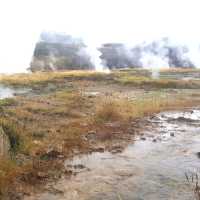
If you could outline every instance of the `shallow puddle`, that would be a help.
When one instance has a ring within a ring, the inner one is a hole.
[[[14,89],[6,86],[0,85],[0,99],[11,98],[16,95],[19,94],[23,94],[27,92],[29,90],[25,89]]]
[[[141,140],[140,138],[135,142],[127,147],[122,153],[114,154],[108,152],[98,153],[94,153],[87,155],[74,157],[72,160],[66,160],[65,164],[66,168],[72,170],[76,175],[70,177],[64,177],[56,183],[49,184],[46,192],[25,198],[28,200],[102,200],[165,200],[173,200],[177,199],[184,200],[194,199],[193,190],[193,184],[189,184],[186,179],[185,173],[197,171],[200,165],[200,160],[196,153],[200,151],[200,111],[195,110],[186,112],[168,112],[162,113],[151,119],[152,129],[145,132],[145,139]]]

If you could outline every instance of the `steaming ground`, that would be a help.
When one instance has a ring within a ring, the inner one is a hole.
[[[12,51],[16,51],[15,55],[10,60],[6,55],[10,49],[5,49],[4,56],[0,61],[0,73],[12,73],[27,72],[27,69],[34,71],[50,71],[78,69],[94,69],[99,72],[109,72],[110,69],[127,68],[145,68],[157,71],[160,69],[173,67],[182,68],[198,68],[200,65],[200,43],[194,43],[186,41],[177,41],[167,37],[133,44],[124,42],[119,43],[119,42],[100,43],[79,37],[75,37],[72,35],[56,32],[50,32],[46,31],[41,33],[38,40],[34,40],[35,43],[28,41],[24,49],[28,49],[28,51],[15,50],[16,46]]]
[[[173,67],[182,68],[193,68],[198,67],[197,59],[196,55],[200,55],[200,51],[196,51],[193,55],[194,49],[185,44],[179,44],[173,41],[168,38],[164,38],[148,42],[145,42],[134,45],[128,45],[124,43],[114,43],[92,44],[87,41],[82,40],[84,39],[62,33],[50,32],[42,32],[39,41],[36,43],[30,68],[31,71],[50,71],[78,69],[94,69],[99,72],[108,71],[111,69],[126,68],[146,68],[158,71],[160,69]]]

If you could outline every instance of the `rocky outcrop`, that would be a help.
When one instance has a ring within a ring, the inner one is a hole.
[[[120,68],[148,67],[169,67],[190,68],[194,68],[195,66],[189,55],[190,48],[185,45],[178,44],[174,43],[168,38],[162,38],[162,39],[149,42],[142,43],[134,46],[127,45],[122,43],[108,43],[104,44],[98,49],[101,53],[101,58],[104,64],[111,69]]]
[[[9,153],[10,148],[10,144],[8,136],[7,136],[2,127],[0,127],[0,157],[7,157]]]
[[[86,49],[87,47],[82,40],[78,38],[74,38],[69,35],[61,34],[63,33],[47,32],[43,32],[40,37],[40,39],[37,44],[36,44],[32,61],[29,70],[33,72],[38,71],[66,70],[70,69],[72,70],[85,69],[89,69],[93,68],[93,66],[89,55],[88,54]]]
[[[136,63],[135,60],[137,60],[132,58],[131,55],[129,51],[124,44],[120,43],[105,43],[107,44],[103,44],[99,49],[100,53],[101,51],[101,55],[100,57],[103,61],[104,64],[110,69],[122,68],[135,67],[140,65],[139,61],[138,59]],[[133,57],[133,54],[132,55]]]

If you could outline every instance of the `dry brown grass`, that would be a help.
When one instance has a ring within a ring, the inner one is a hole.
[[[99,122],[101,123],[105,122],[120,121],[128,120],[128,118],[133,114],[130,114],[134,112],[132,104],[129,101],[125,99],[121,99],[117,100],[117,99],[110,97],[109,97],[102,99],[96,103],[96,108],[94,118],[95,122]]]
[[[199,99],[190,99],[190,97],[186,98],[183,93],[183,95],[178,94],[173,96],[166,96],[162,97],[158,94],[157,96],[151,96],[145,99],[141,98],[143,99],[130,100],[123,98],[118,98],[118,99],[111,97],[103,99],[101,102],[97,103],[96,107],[96,111],[94,117],[94,121],[97,122],[102,123],[115,121],[119,121],[124,122],[124,121],[133,120],[136,118],[140,118],[142,117],[151,115],[159,112],[171,109],[180,109],[185,107],[186,106],[192,106],[199,105],[200,101]]]
[[[163,79],[152,79],[151,77],[139,76],[133,76],[129,74],[124,74],[122,77],[121,75],[118,77],[114,79],[119,83],[126,85],[132,85],[130,86],[140,87],[148,89],[161,88],[169,88],[186,89],[198,89],[200,86],[200,81],[196,80],[181,80]]]
[[[19,168],[17,166],[15,162],[15,161],[7,159],[1,158],[0,161],[0,199],[2,194],[3,197],[3,195],[8,192],[6,191],[8,190],[7,186],[11,184],[13,180],[16,176],[18,173]]]
[[[0,117],[0,127],[2,127],[5,133],[8,137],[10,142],[11,150],[12,153],[16,153],[22,149],[23,147],[23,142],[24,144],[23,137],[23,128],[19,126],[20,125],[14,123],[13,121],[2,117],[1,119]]]
[[[0,75],[0,83],[11,85],[15,87],[30,87],[32,88],[45,85],[49,83],[58,84],[65,84],[69,80],[89,80],[98,82],[99,81],[104,81],[106,82],[130,85],[137,87],[152,88],[199,88],[200,84],[200,81],[184,80],[176,80],[168,78],[160,79],[151,79],[151,71],[143,69],[132,69],[130,70],[120,70],[122,71],[114,70],[109,74],[101,73],[93,71],[72,71],[50,72],[41,72],[25,74],[4,75]],[[199,70],[191,69],[168,69],[166,70],[161,70],[161,75],[166,73],[171,75],[176,74],[195,73],[195,72],[199,73]]]
[[[183,68],[179,67],[181,68],[166,68],[160,69],[160,72],[164,72],[177,73],[193,72],[200,72],[200,70],[195,68]]]
[[[127,133],[130,121],[162,111],[169,109],[182,108],[186,106],[199,104],[199,96],[194,92],[187,95],[178,93],[169,95],[157,93],[153,93],[148,97],[143,94],[140,97],[132,99],[124,95],[116,96],[120,93],[111,92],[113,96],[108,96],[104,91],[97,96],[92,98],[85,95],[83,88],[91,87],[92,82],[85,80],[79,80],[79,87],[74,88],[64,88],[55,92],[50,92],[44,95],[41,89],[41,95],[22,97],[15,98],[15,101],[10,100],[6,101],[0,101],[0,106],[2,110],[2,115],[0,119],[0,126],[4,126],[6,130],[10,130],[11,137],[16,137],[19,143],[13,150],[15,150],[14,160],[6,160],[0,167],[0,186],[3,192],[15,177],[20,177],[22,173],[31,174],[36,174],[37,171],[42,170],[48,172],[49,168],[49,160],[42,160],[43,164],[33,168],[32,163],[33,159],[47,158],[46,153],[51,149],[59,152],[65,156],[72,156],[74,152],[88,152],[91,146],[90,141],[84,139],[91,130],[98,135],[92,142],[93,145],[98,144],[99,140],[104,141],[113,139],[113,133],[119,132],[123,134]],[[77,78],[88,77],[98,78],[104,81],[106,76],[102,78],[102,74],[97,74],[94,72],[59,72],[57,73],[41,73],[30,75],[16,75],[3,77],[2,81],[6,83],[13,84],[17,86],[37,84],[45,84],[49,82],[56,83],[62,82],[70,77],[79,77]],[[140,86],[142,85],[155,84],[161,88],[170,87],[175,87],[178,85],[162,81],[156,82],[151,82],[152,80],[147,77],[141,75],[136,77],[130,76],[128,78],[131,84],[136,83]],[[127,73],[117,74],[113,71],[112,78],[119,83],[119,79],[127,81]],[[19,157],[28,158],[28,161],[19,159]],[[96,84],[94,89],[98,90],[98,84]],[[86,84],[81,89],[82,83]],[[119,89],[123,91],[123,86]],[[110,87],[109,91],[114,88]]]
[[[31,87],[35,85],[40,85],[50,83],[57,83],[61,82],[66,79],[73,78],[77,79],[84,78],[92,78],[97,80],[99,79],[103,79],[105,75],[104,73],[100,73],[93,71],[80,70],[78,71],[70,71],[50,72],[42,72],[23,74],[4,75],[0,75],[0,82],[6,84],[12,85],[17,87],[22,86]]]

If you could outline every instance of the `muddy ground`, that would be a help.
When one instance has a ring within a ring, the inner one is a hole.
[[[196,189],[199,185],[198,181],[200,160],[198,155],[200,142],[199,132],[200,114],[199,109],[188,109],[187,111],[181,112],[167,112],[161,113],[144,121],[145,130],[141,130],[141,135],[134,138],[125,149],[121,149],[119,144],[115,151],[94,152],[90,154],[80,155],[65,160],[65,169],[72,173],[63,176],[57,181],[46,185],[45,190],[39,193],[25,197],[26,200],[45,200],[49,199],[66,200],[81,200],[106,199],[110,200],[119,199],[131,200],[136,199],[150,200],[171,199],[178,200],[199,199],[198,192]]]
[[[112,199],[148,199],[169,199],[170,187],[165,193],[159,192],[159,188],[163,188],[166,182],[160,184],[156,177],[153,189],[152,196],[147,193],[151,180],[145,187],[144,182],[161,170],[162,165],[149,166],[153,161],[158,162],[166,158],[163,152],[167,151],[167,144],[163,143],[165,132],[167,140],[174,147],[170,150],[175,152],[177,142],[183,142],[174,140],[174,136],[183,130],[168,130],[170,123],[166,123],[171,117],[162,118],[156,121],[155,113],[167,110],[184,110],[199,105],[200,91],[197,87],[197,82],[184,82],[185,86],[191,83],[190,87],[183,87],[182,83],[175,86],[165,82],[154,82],[150,79],[151,86],[146,87],[147,83],[145,78],[145,85],[139,85],[137,76],[137,84],[126,84],[113,80],[110,76],[102,79],[102,75],[98,79],[89,77],[77,78],[59,78],[44,83],[23,85],[13,85],[13,79],[9,86],[7,81],[6,93],[11,87],[12,94],[8,94],[9,99],[3,99],[0,104],[1,110],[1,126],[10,139],[18,140],[13,143],[11,163],[0,166],[1,181],[0,182],[2,199]],[[132,187],[138,188],[142,192],[140,196]],[[13,92],[15,88],[19,91],[21,86],[23,92]],[[146,174],[149,170],[154,170],[154,174]],[[177,121],[178,126],[182,126],[184,122]],[[157,157],[148,157],[149,152]],[[2,163],[7,163],[8,158],[2,160]],[[146,171],[143,177],[141,170]],[[188,129],[189,125],[182,131],[184,132]],[[189,195],[193,194],[190,187]],[[169,167],[174,169],[176,164]],[[124,185],[121,180],[128,182]],[[140,166],[134,166],[136,162]],[[144,185],[144,189],[139,188]]]

